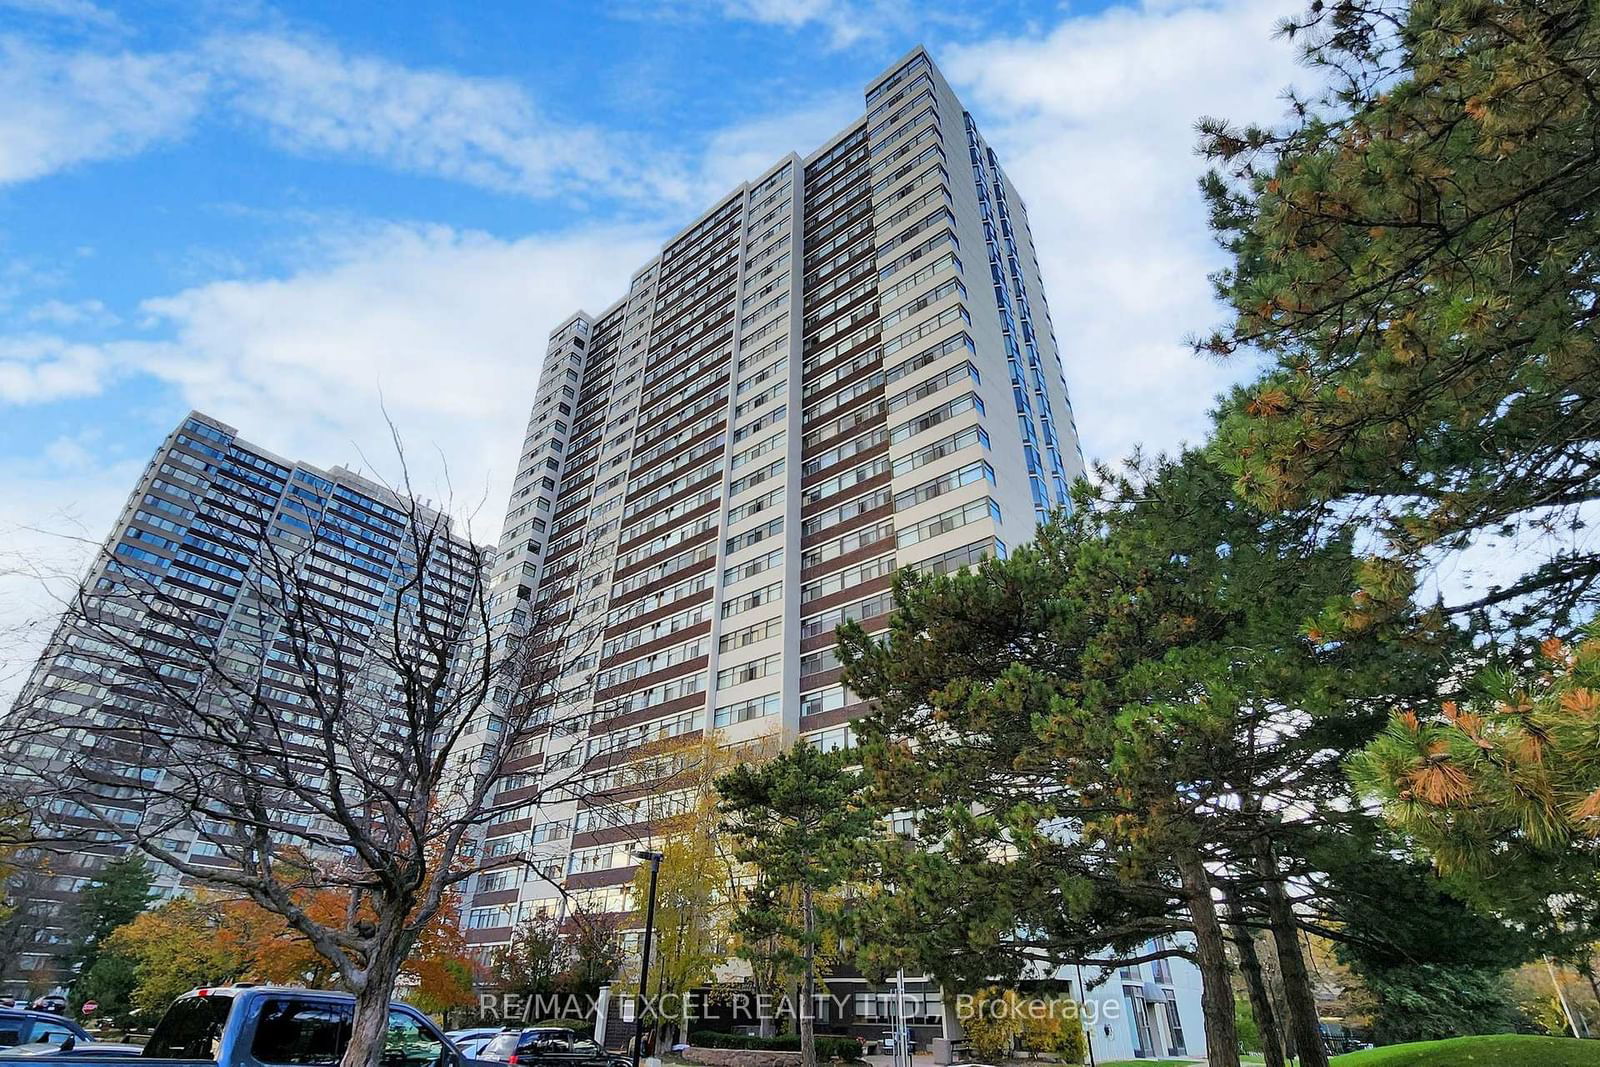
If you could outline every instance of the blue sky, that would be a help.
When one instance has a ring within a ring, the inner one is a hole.
[[[1204,113],[1267,122],[1282,116],[1281,91],[1310,77],[1271,31],[1292,0],[1147,0],[1129,3],[917,3],[906,0],[692,0],[592,2],[95,3],[91,0],[0,0],[0,631],[47,612],[49,590],[82,565],[86,542],[101,539],[154,444],[193,406],[235,424],[246,438],[296,459],[392,471],[382,416],[386,408],[405,436],[431,493],[474,515],[474,534],[493,541],[548,329],[574,308],[603,309],[665,237],[787,150],[808,151],[860,113],[862,86],[919,40],[928,44],[1027,199],[1086,454],[1115,459],[1138,442],[1164,449],[1202,433],[1207,400],[1237,372],[1192,358],[1182,339],[1217,319],[1204,275],[1219,264],[1194,187],[1193,122]],[[4,575],[25,557],[56,583]]]

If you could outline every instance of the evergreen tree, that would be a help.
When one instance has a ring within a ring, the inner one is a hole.
[[[77,974],[87,974],[93,970],[106,939],[118,928],[130,923],[155,900],[153,872],[138,852],[130,852],[107,862],[93,881],[79,893],[68,926],[67,947],[62,956],[63,962]]]
[[[953,948],[962,979],[1015,976],[1028,961],[1108,963],[1175,954],[1194,958],[1204,979],[1207,1041],[1213,1064],[1237,1063],[1233,997],[1217,890],[1232,886],[1253,924],[1271,931],[1283,973],[1292,1042],[1307,1064],[1322,1057],[1315,1002],[1298,938],[1304,917],[1293,884],[1312,874],[1299,850],[1310,828],[1339,825],[1351,808],[1341,759],[1373,736],[1396,705],[1433,691],[1444,660],[1431,635],[1407,615],[1335,641],[1320,629],[1323,611],[1355,589],[1361,566],[1346,537],[1329,537],[1307,516],[1263,514],[1233,498],[1225,476],[1194,452],[1079,491],[1077,512],[1010,556],[952,576],[900,575],[890,632],[880,641],[847,626],[842,645],[847,685],[876,704],[861,726],[864,760],[882,804],[917,812],[920,841],[882,847],[887,914],[916,931],[913,949],[926,966],[949,974],[941,955]],[[1168,936],[1186,932],[1192,949]]]
[[[776,921],[783,935],[799,948],[801,993],[798,1009],[802,1067],[816,1067],[815,1018],[817,962],[822,926],[818,913],[826,895],[842,886],[855,870],[856,852],[873,825],[873,813],[861,804],[859,774],[849,768],[846,751],[827,753],[800,743],[766,763],[739,765],[716,781],[723,827],[736,841],[735,857],[740,863],[753,864],[775,893],[793,892],[800,914]]]
[[[1322,873],[1318,883],[1324,908],[1323,918],[1337,938],[1332,949],[1338,961],[1349,967],[1366,992],[1376,1038],[1382,1044],[1516,1030],[1522,1020],[1506,990],[1507,976],[1523,962],[1536,959],[1546,946],[1524,919],[1495,916],[1451,891],[1450,882],[1413,858],[1374,820],[1373,824],[1352,823],[1342,835],[1329,835],[1312,848],[1311,860]]]
[[[1456,887],[1481,907],[1511,916],[1541,938],[1540,951],[1588,962],[1587,944],[1600,914],[1600,708],[1600,635],[1585,637],[1572,648],[1553,640],[1545,642],[1533,670],[1483,672],[1465,700],[1418,704],[1394,717],[1384,732],[1350,763],[1354,780],[1381,808],[1387,820],[1429,855]]]
[[[1495,558],[1519,571],[1487,592],[1449,605],[1456,612],[1504,612],[1509,624],[1562,633],[1594,613],[1600,553],[1582,533],[1586,507],[1600,496],[1600,335],[1596,332],[1600,275],[1593,249],[1600,243],[1600,9],[1590,0],[1321,0],[1287,28],[1331,86],[1320,99],[1299,102],[1287,129],[1240,129],[1205,121],[1203,148],[1220,169],[1204,181],[1214,227],[1233,261],[1216,279],[1233,321],[1196,346],[1212,355],[1268,353],[1270,369],[1227,401],[1213,448],[1246,499],[1274,510],[1340,500],[1342,517],[1377,537],[1386,565],[1369,570],[1367,590],[1388,603],[1414,570],[1487,535],[1511,539],[1520,549]]]

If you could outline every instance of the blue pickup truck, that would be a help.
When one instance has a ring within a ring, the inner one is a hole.
[[[347,1044],[354,1012],[354,998],[348,994],[287,987],[238,985],[196,989],[172,1003],[139,1056],[92,1058],[96,1067],[207,1067],[302,1067],[337,1064]],[[480,1062],[464,1056],[427,1016],[407,1004],[391,1004],[381,1067],[479,1067]],[[86,1060],[69,1048],[56,1056],[32,1054],[25,1061],[37,1067],[86,1067]],[[0,1049],[0,1062],[10,1058]]]

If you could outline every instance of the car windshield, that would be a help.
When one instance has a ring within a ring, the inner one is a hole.
[[[219,1054],[218,1043],[233,1002],[233,996],[225,994],[181,998],[171,1005],[158,1024],[143,1052],[145,1058],[212,1060]]]

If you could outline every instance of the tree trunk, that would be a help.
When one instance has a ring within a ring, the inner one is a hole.
[[[816,929],[816,914],[811,906],[811,886],[803,886],[800,890],[800,904],[805,912],[805,981],[800,992],[800,1067],[816,1067],[816,1022],[810,1014],[816,1003],[816,945],[813,940]]]
[[[1299,940],[1299,923],[1276,867],[1270,842],[1263,838],[1257,848],[1258,871],[1263,879],[1269,925],[1278,959],[1288,1017],[1288,1024],[1301,1067],[1328,1067],[1328,1056],[1322,1037],[1315,997]]]
[[[1240,1067],[1240,1061],[1233,998],[1223,932],[1212,897],[1210,880],[1198,854],[1179,854],[1177,864],[1195,936],[1197,961],[1202,980],[1202,1008],[1207,1047],[1207,1062],[1213,1067]]]
[[[1238,953],[1241,973],[1262,1043],[1262,1053],[1265,1067],[1284,1067],[1285,1061],[1283,1047],[1276,1016],[1262,971],[1259,955],[1253,934],[1244,923],[1244,912],[1236,888],[1226,884],[1223,890],[1229,916],[1231,932]]]
[[[393,943],[374,947],[366,962],[364,979],[355,991],[355,1007],[349,1042],[340,1061],[341,1067],[379,1067],[383,1055],[388,1027],[388,1013],[403,955]]]

